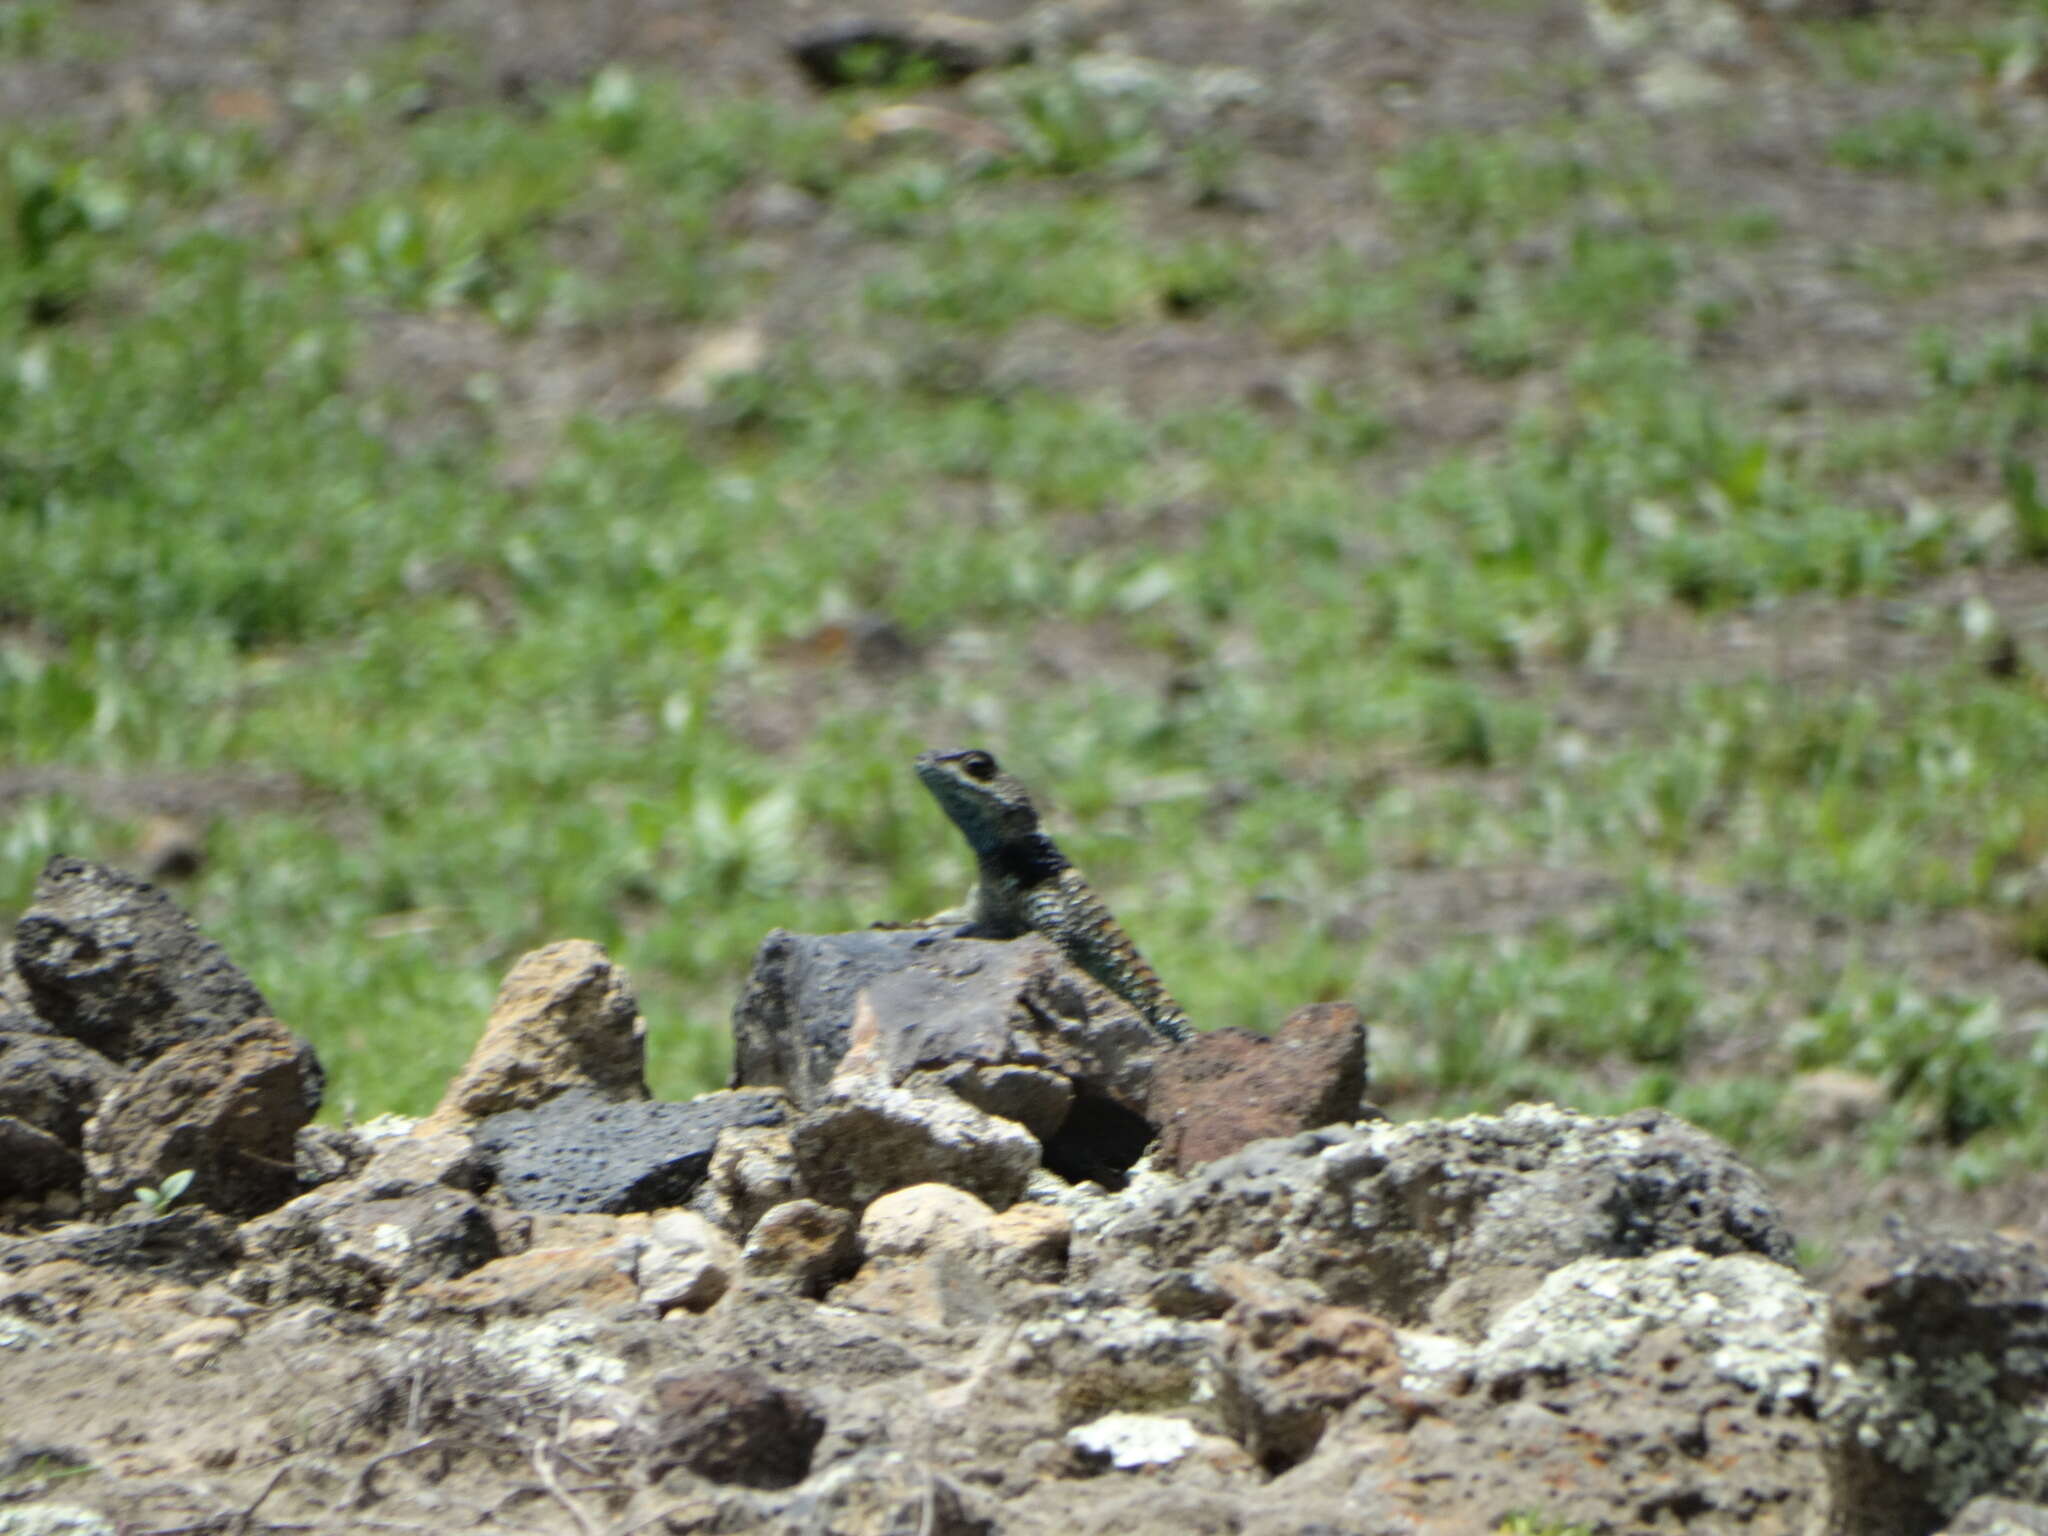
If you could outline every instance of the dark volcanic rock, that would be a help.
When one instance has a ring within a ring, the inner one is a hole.
[[[298,1193],[295,1138],[319,1108],[324,1078],[310,1045],[268,1018],[251,1021],[228,1032],[172,1046],[108,1094],[86,1131],[85,1146],[91,1176],[103,1205],[118,1205],[142,1185],[158,1185],[173,1173],[191,1169],[190,1198],[214,1209],[246,1217],[269,1210]]]
[[[224,1033],[272,1011],[260,993],[217,944],[203,936],[168,896],[131,876],[82,860],[58,856],[50,860],[39,877],[32,903],[15,928],[14,962],[36,1013],[55,1028],[128,1066],[146,1062],[181,1041]]]
[[[1865,1536],[1900,1536],[1932,1530],[1979,1494],[2042,1498],[2048,1443],[2042,1412],[2048,1404],[2048,1261],[2030,1247],[1996,1237],[1949,1240],[1916,1236],[1855,1253],[1834,1282],[1829,1344],[1838,1367],[1826,1411],[1839,1436],[1834,1480],[1841,1529]]]
[[[614,1102],[587,1088],[563,1093],[537,1108],[496,1114],[478,1123],[476,1145],[495,1173],[501,1198],[519,1209],[621,1213],[684,1204],[704,1179],[718,1135],[726,1129],[780,1125],[787,1116],[787,1101],[781,1093],[740,1091],[704,1095],[688,1103]]]
[[[734,1085],[771,1084],[786,1087],[800,1110],[817,1109],[846,1096],[848,1080],[858,1078],[885,1092],[917,1083],[1026,1125],[1043,1145],[1046,1165],[1072,1179],[1091,1177],[1115,1185],[1153,1138],[1152,1089],[1161,1061],[1183,1048],[1159,1035],[1125,1002],[1073,967],[1054,947],[1035,934],[1003,942],[961,937],[930,929],[808,935],[777,931],[764,942],[734,1017]]]
[[[60,1190],[77,1190],[84,1179],[84,1161],[75,1149],[47,1131],[14,1116],[0,1115],[0,1198],[12,1196],[38,1197]]]
[[[811,1456],[826,1427],[822,1414],[802,1395],[776,1386],[751,1369],[740,1367],[668,1374],[652,1384],[658,1411],[650,1469],[654,1477],[679,1466],[715,1482],[762,1488],[790,1487],[808,1475]]]
[[[1204,1034],[1162,1061],[1152,1094],[1152,1118],[1160,1126],[1159,1155],[1167,1166],[1183,1172],[1265,1138],[1291,1135],[1361,1118],[1366,1080],[1366,1029],[1356,1007],[1333,1002],[1302,1008],[1289,1017],[1271,1038],[1232,1028]]]
[[[143,1273],[164,1279],[198,1284],[226,1270],[241,1257],[241,1241],[233,1222],[212,1212],[194,1209],[176,1211],[157,1218],[99,1226],[77,1225],[0,1247],[0,1272],[14,1273],[48,1263],[71,1262],[98,1269]]]
[[[62,1035],[0,1032],[0,1116],[11,1116],[44,1131],[70,1147],[80,1146],[86,1121],[104,1095],[122,1076],[120,1069],[100,1054]]]

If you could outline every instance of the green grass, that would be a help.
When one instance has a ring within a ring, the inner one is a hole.
[[[617,67],[516,111],[474,90],[422,112],[424,71],[466,80],[461,53],[431,42],[292,97],[293,134],[218,127],[187,103],[110,125],[56,118],[18,132],[0,164],[0,761],[136,782],[222,783],[206,872],[181,895],[329,1062],[338,1103],[361,1113],[431,1104],[520,952],[571,935],[610,945],[639,986],[661,1092],[710,1087],[723,1069],[723,1020],[762,934],[906,917],[956,900],[967,860],[906,767],[930,743],[983,740],[1056,803],[1059,831],[1201,1023],[1270,1026],[1299,1002],[1356,996],[1383,1025],[1382,1085],[1432,1105],[1486,1108],[1532,1092],[1600,1108],[1662,1102],[1767,1153],[1789,1073],[1845,1065],[1888,1085],[1887,1156],[1933,1147],[1984,1175],[2030,1158],[2047,1069],[1982,997],[1923,983],[1909,954],[1730,991],[1699,934],[1740,891],[1849,926],[1980,911],[2039,954],[2048,707],[2026,664],[1996,675],[1965,648],[1903,672],[1849,667],[1794,688],[1745,664],[1678,665],[1612,718],[1582,726],[1645,630],[1900,607],[1932,634],[1954,627],[1930,582],[2024,570],[2046,551],[2039,312],[1904,327],[1889,352],[1906,404],[1852,419],[1783,417],[1692,348],[1756,346],[1749,278],[1789,239],[1785,209],[1691,199],[1655,135],[1626,111],[1535,118],[1510,135],[1416,130],[1354,181],[1381,238],[1281,237],[1226,205],[1266,152],[1228,123],[1176,116],[1174,94],[1064,66],[1022,71],[962,97],[1010,136],[1001,154],[845,131],[903,82],[796,106],[675,90]],[[656,404],[659,380],[709,329],[788,311],[775,237],[746,233],[734,208],[774,185],[810,196],[831,259],[804,268],[800,324],[772,324],[769,357],[694,415]],[[1503,868],[1600,875],[1610,896],[1506,929],[1447,929],[1404,958],[1361,916],[1425,876]],[[2014,180],[2033,152],[1940,99],[1842,129],[1831,149],[1847,173]],[[52,852],[123,857],[140,816],[87,787],[17,801],[0,832],[0,895],[17,905]],[[1092,370],[1131,337],[1184,333],[1302,366],[1276,395],[1226,375],[1153,396]],[[1501,424],[1474,442],[1436,436],[1408,402],[1416,380],[1493,402]],[[830,638],[870,614],[900,628],[916,664],[863,671]],[[1927,251],[1875,246],[1856,258],[1905,300],[1950,281]],[[68,7],[9,10],[0,47],[28,54],[72,36]],[[534,381],[594,378],[573,408],[537,409]],[[238,799],[229,779],[255,772],[292,791]],[[1079,382],[1031,363],[1075,350]]]

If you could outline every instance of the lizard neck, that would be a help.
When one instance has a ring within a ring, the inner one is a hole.
[[[982,880],[1012,889],[1025,890],[1057,877],[1071,866],[1051,838],[1042,832],[1035,832],[976,850]]]

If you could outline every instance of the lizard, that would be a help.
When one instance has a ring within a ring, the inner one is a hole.
[[[964,916],[968,935],[1002,940],[1035,931],[1053,943],[1075,965],[1134,1007],[1158,1034],[1177,1043],[1193,1037],[1187,1017],[1096,892],[1043,829],[1027,789],[984,749],[926,750],[915,759],[915,773],[966,838],[977,860],[977,881],[962,909],[929,918],[923,926],[939,926]]]

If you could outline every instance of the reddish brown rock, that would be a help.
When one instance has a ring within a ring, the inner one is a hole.
[[[230,1031],[172,1046],[107,1095],[85,1133],[85,1153],[97,1199],[107,1207],[118,1206],[142,1186],[156,1186],[181,1169],[193,1172],[187,1198],[229,1215],[252,1216],[272,1209],[298,1193],[294,1140],[319,1107],[324,1079],[311,1047],[273,1019],[257,1019]]]
[[[824,1417],[804,1395],[775,1386],[752,1369],[736,1368],[666,1374],[653,1384],[657,1416],[649,1471],[656,1477],[679,1467],[715,1482],[761,1488],[786,1488],[807,1476],[813,1452],[826,1427]]]
[[[644,1078],[644,1023],[626,976],[597,944],[578,940],[554,944],[522,956],[503,982],[486,1028],[470,1059],[421,1129],[430,1132],[451,1129],[486,1116],[537,1106],[572,1088],[585,1088],[611,1100],[643,1100],[649,1097]]]
[[[1332,1417],[1366,1393],[1398,1384],[1401,1362],[1393,1331],[1383,1319],[1361,1309],[1327,1304],[1313,1294],[1315,1288],[1282,1281],[1248,1264],[1232,1264],[1217,1278],[1239,1298],[1225,1318],[1224,1406],[1235,1437],[1270,1472],[1303,1462],[1314,1451]]]
[[[1161,1062],[1153,1082],[1150,1117],[1159,1130],[1158,1155],[1165,1165],[1181,1173],[1265,1138],[1286,1136],[1361,1118],[1366,1080],[1366,1029],[1355,1006],[1330,1002],[1297,1009],[1271,1038],[1230,1027],[1204,1034]]]

